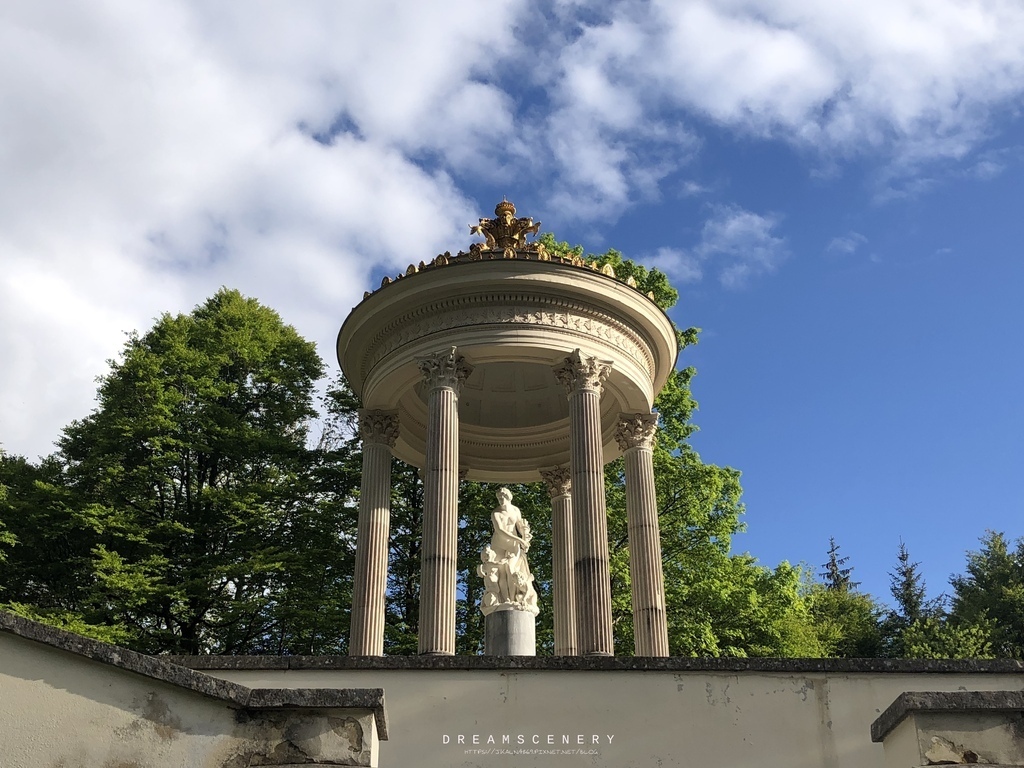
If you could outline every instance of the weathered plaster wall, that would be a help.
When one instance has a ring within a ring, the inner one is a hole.
[[[972,752],[1019,765],[1024,703],[1024,665],[1016,662],[911,662],[863,661],[425,657],[357,658],[333,657],[197,657],[177,659],[193,669],[80,638],[0,612],[0,767],[5,768],[238,768],[261,765],[373,765],[396,766],[721,766],[725,768],[911,768],[933,745],[932,736],[950,737],[952,754]],[[376,733],[389,740],[378,747]]]
[[[343,691],[263,692],[212,679],[205,675],[36,625],[40,635],[82,646],[108,659],[104,661],[0,630],[0,766],[7,768],[238,768],[254,765],[330,764],[376,766],[378,712],[368,707],[316,706],[316,702],[336,705]],[[23,629],[32,623],[7,617],[3,618]]]
[[[898,671],[900,665],[877,665],[885,671],[861,672],[842,671],[843,663],[767,662],[764,669],[699,669],[699,660],[673,671],[671,659],[660,669],[388,669],[253,669],[209,670],[214,675],[253,686],[381,686],[387,691],[391,736],[380,752],[382,766],[617,766],[719,766],[731,768],[886,768],[883,745],[871,742],[870,725],[901,692],[916,690],[1022,690],[1024,678],[1019,671],[947,672]],[[905,663],[904,669],[928,668]]]

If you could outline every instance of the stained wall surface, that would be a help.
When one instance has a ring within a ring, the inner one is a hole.
[[[369,709],[307,706],[245,706],[242,702],[256,692],[126,651],[79,638],[81,644],[109,658],[104,662],[0,630],[0,767],[9,768],[241,768],[251,765],[287,765],[317,762],[336,765],[377,765],[375,713]],[[149,671],[181,679],[181,686],[120,667],[122,655],[139,661]],[[43,633],[68,638],[68,634],[46,628]]]
[[[0,767],[24,768],[240,768],[258,765],[376,765],[389,766],[721,766],[725,768],[912,768],[921,750],[899,750],[899,734],[911,727],[952,738],[953,754],[962,733],[977,734],[990,718],[990,730],[1012,746],[1024,709],[1024,665],[1017,662],[899,662],[875,660],[767,660],[487,658],[201,657],[152,659],[0,614]],[[872,742],[871,725],[887,707],[892,744]],[[952,700],[980,701],[991,711],[982,715],[947,706]],[[967,693],[900,696],[908,691],[1005,692],[991,697]],[[908,719],[893,719],[891,706],[898,698],[906,704]],[[971,741],[974,752],[989,748],[986,739]],[[997,744],[993,755],[1015,752]]]
[[[948,663],[930,665],[909,663],[770,661],[733,670],[701,668],[701,661],[668,659],[660,669],[440,669],[436,668],[324,669],[211,669],[209,673],[252,686],[380,686],[387,690],[391,737],[381,750],[381,765],[394,766],[637,766],[719,766],[733,768],[887,768],[883,745],[871,741],[870,725],[903,691],[1022,690],[1024,683],[1021,667],[1010,664]],[[859,666],[877,670],[853,671]]]

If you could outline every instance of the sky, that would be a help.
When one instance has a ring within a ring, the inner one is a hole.
[[[332,367],[334,336],[347,313],[382,276],[474,241],[467,228],[505,196],[559,238],[599,253],[610,247],[667,273],[681,294],[670,315],[680,327],[701,327],[700,342],[679,360],[696,368],[696,447],[704,460],[742,471],[747,530],[732,543],[770,567],[785,559],[820,569],[833,536],[863,589],[885,600],[901,540],[937,596],[987,529],[1024,537],[1020,475],[1024,458],[1024,363],[1021,351],[1024,219],[1024,6],[1017,0],[725,0],[586,2],[477,1],[247,3],[12,0],[0,6],[0,446],[32,459],[50,453],[64,426],[94,408],[95,385],[132,330],[145,331],[163,312],[187,312],[226,285],[258,298],[315,343]]]

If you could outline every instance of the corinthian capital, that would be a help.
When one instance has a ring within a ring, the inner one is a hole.
[[[360,410],[359,415],[359,432],[364,444],[383,444],[392,449],[399,434],[399,425],[397,413],[378,410]]]
[[[581,391],[592,391],[600,393],[604,382],[610,372],[612,365],[611,361],[599,360],[595,357],[587,357],[583,356],[580,349],[575,349],[554,371],[558,381],[564,385],[568,394]]]
[[[615,436],[620,448],[624,451],[635,448],[652,449],[657,426],[657,414],[651,413],[637,413],[633,414],[620,414]]]
[[[418,364],[429,389],[449,388],[459,392],[463,383],[472,372],[473,367],[468,364],[462,356],[458,355],[456,347],[451,347],[450,349],[418,360]]]
[[[540,474],[546,485],[552,499],[569,494],[571,490],[571,477],[569,468],[564,466],[560,466],[549,469],[540,470]]]

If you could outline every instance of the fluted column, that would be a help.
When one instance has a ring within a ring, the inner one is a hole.
[[[426,444],[426,458],[423,476],[424,492],[423,536],[422,540],[419,627],[419,654],[453,655],[455,651],[455,616],[458,524],[457,503],[459,480],[458,441],[459,436],[457,404],[460,388],[472,369],[453,348],[418,361],[428,389]]]
[[[349,656],[383,656],[385,609],[385,597],[387,584],[392,450],[399,431],[397,414],[377,410],[365,410],[359,412],[359,429],[363,444],[362,473],[357,532],[357,540],[349,648]]]
[[[600,416],[600,400],[603,384],[611,369],[611,363],[582,355],[581,350],[577,349],[554,372],[567,389],[569,406],[571,494],[572,503],[575,594],[577,609],[577,649],[581,656],[614,656],[611,603],[609,559],[603,465],[603,447]]]
[[[539,471],[547,487],[552,501],[552,549],[554,656],[577,656],[575,586],[573,573],[574,559],[573,552],[571,482],[569,467],[556,467]]]
[[[669,652],[659,525],[652,456],[652,450],[657,424],[657,415],[649,413],[621,414],[616,433],[617,442],[624,452],[630,570],[636,656],[661,657],[668,656]]]

